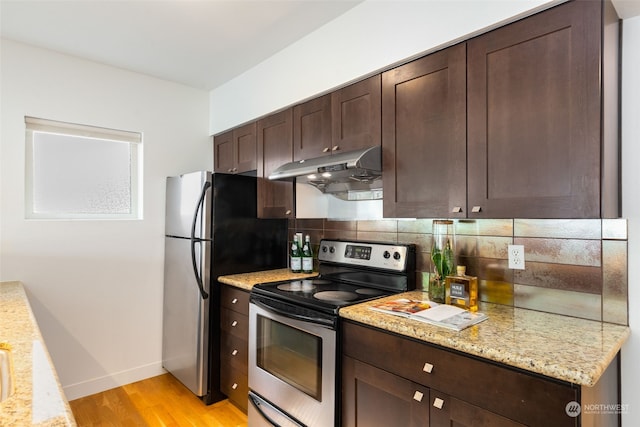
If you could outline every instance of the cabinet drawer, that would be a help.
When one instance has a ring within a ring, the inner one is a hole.
[[[248,371],[248,342],[244,339],[242,339],[234,335],[228,334],[222,334],[221,357],[221,363],[227,366],[241,371],[246,375]]]
[[[233,311],[226,308],[222,308],[221,313],[221,330],[245,340],[248,340],[248,316]]]
[[[247,413],[248,395],[248,378],[246,374],[239,373],[233,370],[227,369],[223,369],[221,372],[221,391],[228,396],[229,400],[231,401],[244,412]]]
[[[221,305],[223,308],[225,307],[238,312],[244,314],[248,316],[249,312],[249,293],[241,289],[226,285],[221,287]]]
[[[566,416],[565,408],[567,403],[577,400],[577,389],[569,384],[527,373],[469,356],[373,328],[347,322],[343,322],[343,347],[345,355],[358,359],[417,383],[440,391],[465,401],[526,424],[542,425],[551,417],[555,419],[564,416],[568,421],[573,420]]]

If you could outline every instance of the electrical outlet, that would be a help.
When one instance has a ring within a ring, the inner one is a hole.
[[[525,253],[523,245],[508,245],[508,263],[510,269],[518,269],[522,270],[525,269]]]

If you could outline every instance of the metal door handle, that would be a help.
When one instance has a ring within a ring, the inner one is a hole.
[[[339,149],[339,145],[338,147],[337,145],[333,147],[332,150],[333,151],[338,151]]]
[[[237,297],[236,299],[235,297],[231,302],[232,304],[236,304],[238,301]]]
[[[231,356],[236,356],[238,354],[238,350],[236,349],[234,349],[231,354],[233,355]]]
[[[423,371],[427,373],[432,373],[432,372],[434,365],[430,364],[431,363],[426,362],[423,367]]]
[[[460,213],[462,212],[462,208],[458,206],[454,207],[453,206],[452,213]]]
[[[325,147],[322,151],[324,153],[326,153],[330,151],[330,148],[329,147]]]
[[[472,212],[474,213],[478,213],[481,212],[481,206],[475,206],[472,208]]]
[[[421,402],[423,398],[423,393],[419,391],[415,391],[413,397],[413,399],[419,402]]]

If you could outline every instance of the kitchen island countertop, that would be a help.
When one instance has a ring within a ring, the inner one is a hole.
[[[14,376],[14,393],[0,404],[0,425],[13,426],[76,426],[75,419],[60,384],[29,303],[22,283],[18,281],[0,282],[0,310],[2,317],[0,324],[0,342],[8,343],[11,348]]]
[[[319,273],[292,273],[288,268],[278,269],[229,275],[217,277],[219,282],[240,288],[245,290],[250,291],[255,284],[309,278],[317,276]]]
[[[373,305],[384,301],[402,298],[415,299],[428,299],[428,294],[421,291],[413,291],[342,308],[339,313],[341,317],[429,343],[557,379],[584,386],[594,386],[616,355],[630,334],[630,328],[625,326],[487,303],[480,303],[479,311],[489,315],[487,320],[459,332],[394,315],[382,313],[369,309]]]

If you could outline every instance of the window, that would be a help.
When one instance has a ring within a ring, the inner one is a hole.
[[[26,131],[26,218],[77,219],[138,219],[142,217],[141,165],[142,137],[140,133],[73,124],[29,117],[25,117]]]

